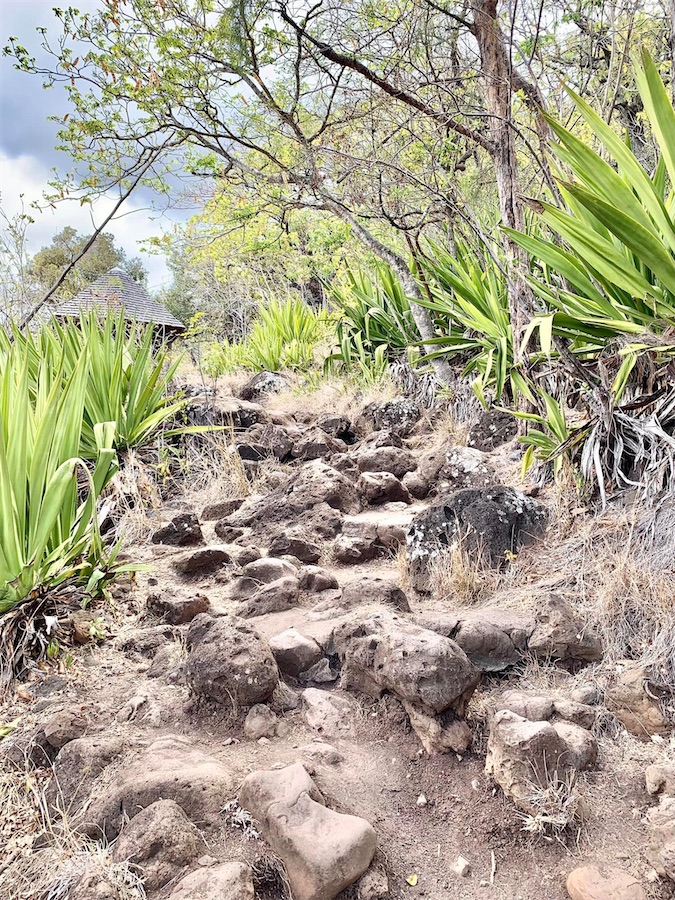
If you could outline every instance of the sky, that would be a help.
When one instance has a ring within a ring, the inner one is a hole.
[[[34,200],[39,200],[53,168],[64,174],[70,167],[68,155],[55,150],[57,124],[47,120],[50,115],[65,115],[67,108],[66,96],[58,87],[44,90],[39,76],[28,75],[13,69],[11,60],[0,57],[0,200],[3,210],[10,217],[21,209],[21,193],[27,206]],[[165,258],[140,252],[138,240],[161,234],[171,223],[165,216],[161,219],[148,208],[148,196],[132,196],[121,210],[121,216],[105,229],[114,233],[118,245],[131,256],[140,255],[149,272],[148,285],[152,290],[170,282]],[[60,29],[51,9],[58,4],[57,0],[0,0],[0,47],[5,46],[12,35],[38,59],[40,38],[35,29],[41,25],[56,35]],[[91,211],[75,202],[61,204],[56,212],[30,213],[37,218],[29,231],[29,252],[33,253],[49,243],[53,235],[68,224],[82,233],[90,233],[116,202],[112,199],[99,201],[94,210],[94,226],[92,226]],[[94,10],[100,5],[99,0],[78,0],[73,4],[82,11]]]

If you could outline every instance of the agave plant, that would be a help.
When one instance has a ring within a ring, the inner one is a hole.
[[[651,496],[675,489],[675,390],[672,375],[675,359],[675,231],[672,187],[675,183],[675,113],[662,80],[646,50],[636,64],[636,82],[660,155],[654,173],[647,172],[624,142],[581,97],[569,91],[577,109],[601,145],[599,153],[553,119],[548,120],[557,139],[553,149],[560,162],[560,184],[565,207],[539,203],[539,215],[558,238],[558,244],[533,236],[510,232],[512,238],[529,252],[535,263],[531,286],[550,312],[535,319],[530,331],[538,329],[548,351],[553,337],[560,337],[578,361],[576,380],[586,382],[582,390],[590,409],[582,434],[580,461],[584,477],[596,481],[604,501],[606,485],[639,486]]]
[[[436,347],[426,358],[442,355],[464,361],[463,375],[473,375],[472,386],[482,404],[487,405],[487,392],[499,403],[506,391],[512,400],[522,395],[533,401],[532,391],[519,366],[514,364],[513,338],[508,305],[505,273],[499,261],[484,249],[480,250],[458,240],[454,254],[438,243],[431,243],[422,262],[433,299],[420,302],[431,310],[444,333],[424,344]]]
[[[411,311],[410,302],[398,278],[389,266],[382,262],[376,262],[372,273],[362,270],[346,269],[346,285],[326,285],[340,316],[337,328],[340,351],[347,346],[360,358],[363,352],[374,354],[378,347],[384,347],[383,352],[402,351],[419,342],[420,336]]]
[[[82,352],[69,376],[64,380],[61,367],[53,368],[50,360],[44,358],[38,366],[34,384],[27,347],[17,347],[2,359],[0,371],[0,614],[5,613],[36,590],[57,586],[72,578],[90,592],[98,590],[114,562],[115,553],[106,551],[98,531],[96,501],[117,468],[113,423],[97,423],[94,430],[96,454],[93,464],[88,466],[79,454],[83,427],[83,416],[89,361],[87,351]]]
[[[183,408],[185,402],[171,393],[170,383],[180,362],[180,356],[171,362],[165,349],[155,346],[153,328],[128,323],[123,311],[117,316],[108,316],[104,321],[94,312],[82,315],[77,321],[70,320],[62,324],[54,320],[44,323],[34,335],[26,331],[14,330],[11,341],[4,333],[0,340],[0,353],[7,353],[11,345],[24,347],[33,392],[37,389],[38,373],[46,362],[66,382],[80,364],[83,354],[87,359],[81,439],[78,455],[86,459],[94,459],[98,452],[95,428],[101,422],[114,422],[113,447],[120,451],[142,447],[153,439],[157,432]]]

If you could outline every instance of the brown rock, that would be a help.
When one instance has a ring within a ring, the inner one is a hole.
[[[400,479],[408,472],[417,469],[417,463],[411,451],[401,448],[389,446],[365,448],[359,450],[355,456],[358,467],[360,472],[387,472]]]
[[[531,721],[547,721],[552,717],[554,710],[554,703],[552,699],[544,695],[522,691],[512,690],[504,693],[499,699],[499,708],[507,710]]]
[[[645,691],[645,685],[649,679],[649,671],[628,661],[623,670],[607,687],[605,699],[607,707],[619,720],[629,732],[646,740],[652,735],[667,732],[670,727],[661,710],[658,702],[649,697]]]
[[[566,887],[571,900],[646,900],[646,895],[638,880],[626,872],[605,864],[586,866],[573,870],[567,878]]]
[[[276,732],[278,723],[278,719],[275,713],[267,706],[263,704],[256,704],[249,711],[244,722],[243,730],[246,737],[251,740],[258,740],[262,737],[272,737]]]
[[[352,700],[338,694],[315,688],[308,688],[302,692],[302,701],[305,716],[308,726],[324,737],[334,737],[347,734],[352,730],[355,711],[355,705]]]
[[[183,878],[178,882],[169,896],[169,900],[254,900],[254,888],[251,869],[247,864],[240,862],[227,862],[204,869],[196,870]]]
[[[332,590],[338,587],[338,582],[334,575],[319,566],[311,565],[302,567],[299,571],[299,583],[301,589],[314,593],[319,593],[328,590]]]
[[[357,481],[357,488],[367,502],[374,505],[395,502],[411,503],[412,499],[407,489],[396,476],[388,472],[364,472]]]
[[[378,576],[362,575],[343,584],[340,606],[350,608],[368,604],[387,605],[408,613],[410,608],[407,596],[395,580]]]
[[[221,546],[211,546],[194,551],[188,551],[172,559],[171,564],[176,572],[183,575],[204,575],[216,572],[224,566],[232,563],[232,559],[226,549]]]
[[[301,764],[296,763],[281,770],[254,772],[245,779],[239,794],[239,802],[260,822],[264,837],[283,861],[295,900],[331,900],[362,876],[370,864],[376,849],[376,837],[373,828],[366,820],[327,809],[322,796]]]
[[[508,710],[501,710],[495,714],[491,724],[485,768],[486,775],[494,780],[518,807],[528,813],[535,815],[540,811],[532,799],[533,791],[547,788],[553,773],[557,773],[557,778],[564,778],[566,774],[594,761],[597,751],[592,736],[586,732],[583,737],[577,733],[577,727],[565,723],[531,722]],[[576,729],[572,733],[566,729]]]
[[[309,534],[301,528],[287,530],[277,535],[269,545],[269,554],[272,558],[288,555],[292,556],[304,563],[315,563],[320,559],[322,552],[321,548],[316,542],[312,540]]]
[[[662,794],[666,796],[675,797],[675,766],[654,764],[647,767],[645,774],[646,788],[647,792],[652,795]]]
[[[118,770],[115,776],[102,794],[96,797],[86,811],[86,824],[81,827],[91,835],[112,840],[118,835],[127,816],[135,816],[142,810],[159,800],[174,800],[193,822],[206,827],[219,823],[222,806],[232,795],[234,778],[223,763],[194,746],[194,740],[169,735],[156,741]],[[72,742],[64,747],[63,753],[76,742]]]
[[[164,886],[201,853],[204,845],[200,834],[179,805],[172,800],[164,799],[152,803],[132,818],[122,830],[113,848],[113,861],[118,862],[129,861],[141,869],[146,890],[156,890]]]
[[[202,510],[201,519],[204,521],[214,521],[225,518],[235,512],[241,506],[245,499],[242,496],[237,498],[230,498],[215,502],[208,505]]]
[[[568,699],[555,699],[554,706],[555,715],[567,721],[580,726],[585,729],[590,729],[594,724],[596,717],[596,710],[591,706]]]
[[[269,639],[269,644],[280,671],[284,674],[296,678],[303,672],[309,669],[323,657],[323,651],[316,641],[305,636],[295,628],[291,628]]]
[[[66,743],[59,752],[54,763],[54,775],[46,791],[46,797],[49,807],[55,811],[66,809],[73,817],[88,798],[95,781],[105,768],[121,756],[125,747],[123,740],[119,736],[98,736],[81,737]]]
[[[240,607],[238,611],[240,616],[245,619],[282,611],[298,606],[299,596],[299,582],[296,576],[285,576],[275,581],[260,586]]]
[[[268,700],[272,695],[279,681],[278,669],[269,646],[248,623],[235,617],[213,618],[205,613],[193,619],[187,634],[188,655],[186,669],[188,683],[197,694],[229,706],[248,706]]]
[[[83,736],[87,726],[87,719],[80,711],[64,709],[51,716],[44,727],[44,733],[47,740],[52,747],[60,749],[68,743]]]
[[[538,610],[535,616],[535,628],[529,639],[528,646],[529,651],[538,657],[543,659],[580,660],[588,662],[599,661],[602,657],[602,645],[600,640],[585,623],[576,616],[572,607],[566,600],[554,594],[538,599]]]
[[[196,593],[186,596],[179,594],[175,593],[155,593],[148,595],[147,605],[150,610],[160,616],[168,623],[174,625],[188,624],[197,615],[208,611],[210,607],[210,602],[207,596],[200,593]]]
[[[658,806],[650,810],[647,816],[650,828],[650,838],[647,856],[659,875],[675,882],[675,797],[662,796]]]
[[[393,613],[384,612],[366,616],[356,616],[338,627],[333,634],[335,648],[342,661],[342,686],[376,697],[387,691],[395,694],[399,699],[414,703],[429,713],[440,713],[450,709],[459,715],[463,715],[464,708],[480,679],[480,674],[462,650],[450,639],[407,622]]]
[[[165,525],[155,531],[151,538],[152,543],[176,546],[191,546],[202,542],[203,538],[198,519],[193,513],[181,513]]]

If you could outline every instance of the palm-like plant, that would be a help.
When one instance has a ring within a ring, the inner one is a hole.
[[[485,249],[476,248],[458,240],[454,254],[439,244],[431,243],[422,262],[433,300],[419,301],[432,311],[442,333],[424,345],[436,347],[426,358],[442,355],[464,361],[463,375],[473,375],[472,386],[482,404],[487,405],[488,390],[496,401],[501,401],[505,391],[514,401],[520,394],[533,401],[532,390],[518,365],[514,363],[513,340],[508,304],[505,272],[499,261]]]
[[[34,591],[73,579],[90,591],[97,590],[115,556],[105,550],[98,530],[96,504],[97,498],[116,470],[116,455],[113,447],[114,427],[113,423],[97,423],[94,430],[96,453],[93,466],[87,466],[80,456],[85,396],[89,362],[87,352],[82,352],[72,372],[64,379],[62,366],[53,369],[51,360],[43,359],[32,374],[28,347],[18,347],[5,356],[0,367],[0,613],[6,612]]]
[[[552,118],[548,120],[557,139],[553,149],[568,176],[559,176],[565,208],[543,203],[537,207],[541,218],[558,238],[557,244],[535,236],[511,232],[511,237],[529,252],[536,264],[531,285],[549,312],[533,321],[531,330],[544,328],[549,351],[551,335],[562,338],[579,362],[578,372],[585,372],[585,391],[591,402],[581,454],[582,474],[596,480],[604,498],[605,484],[640,485],[650,494],[675,490],[675,387],[672,376],[675,354],[675,228],[673,217],[675,174],[675,112],[656,68],[645,50],[636,66],[636,82],[661,156],[653,174],[648,173],[628,147],[582,98],[570,91],[576,107],[600,143],[602,152],[597,152]]]

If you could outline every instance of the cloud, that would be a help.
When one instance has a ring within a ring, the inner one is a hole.
[[[68,108],[68,101],[62,85],[43,90],[41,77],[16,71],[10,59],[0,57],[0,192],[3,211],[10,216],[20,211],[22,193],[26,207],[32,202],[40,199],[54,168],[61,172],[67,172],[73,164],[67,154],[56,150],[58,124],[47,120],[50,115],[64,115]],[[62,29],[52,11],[52,4],[46,0],[0,0],[0,47],[13,35],[41,62],[47,61],[36,30],[38,26],[45,26],[53,43]],[[119,217],[107,227],[127,254],[136,255],[140,253],[139,241],[162,233],[162,227],[171,223],[167,216],[161,220],[148,208],[152,199],[147,192],[140,191],[124,204]],[[94,227],[89,206],[81,207],[76,200],[59,204],[57,210],[34,214],[36,221],[28,232],[31,254],[49,243],[56,232],[69,225],[84,233],[91,233]],[[142,253],[149,274],[148,285],[155,289],[170,280],[165,258]],[[111,196],[96,203],[94,223],[101,223],[116,200]],[[100,0],[78,0],[77,6],[83,11],[94,11],[102,5]]]
[[[91,233],[112,209],[116,201],[114,196],[104,197],[97,201],[93,210],[88,206],[80,206],[78,201],[65,201],[57,205],[56,209],[37,213],[29,208],[31,203],[40,199],[51,174],[48,165],[35,156],[25,152],[15,157],[0,149],[0,190],[3,211],[10,217],[21,211],[22,197],[26,209],[35,219],[28,232],[29,252],[34,253],[42,247],[50,243],[54,234],[66,226],[71,226],[81,233]],[[165,258],[141,252],[139,242],[148,238],[161,235],[168,220],[159,221],[156,214],[145,204],[142,195],[133,196],[125,203],[116,217],[105,229],[115,235],[117,244],[130,256],[141,254],[149,273],[148,282],[150,288],[156,288],[170,281]]]

